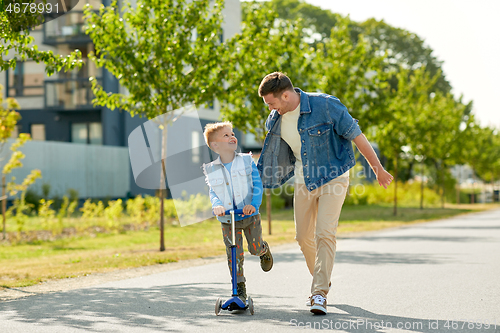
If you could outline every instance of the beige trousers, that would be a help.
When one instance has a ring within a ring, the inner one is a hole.
[[[340,213],[347,192],[349,181],[349,177],[337,177],[321,187],[309,192],[304,184],[296,183],[294,193],[294,214],[296,230],[296,239],[305,258],[307,266],[313,278],[311,289],[311,295],[320,294],[325,297],[329,290],[329,285],[335,259],[336,245],[336,235]]]

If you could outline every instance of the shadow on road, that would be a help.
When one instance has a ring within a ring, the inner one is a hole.
[[[449,257],[439,256],[435,254],[430,254],[388,253],[370,252],[362,251],[336,251],[335,263],[340,263],[357,264],[370,265],[393,264],[411,264],[415,265],[424,264],[446,264],[451,262],[454,260]],[[285,263],[300,262],[302,261],[305,267],[305,261],[303,255],[300,253],[280,253],[275,256],[276,263],[287,262]]]
[[[343,263],[357,264],[370,265],[393,264],[410,264],[414,265],[425,264],[444,264],[449,263],[453,260],[448,257],[440,257],[436,255],[421,254],[389,253],[361,252],[358,251],[354,252],[346,252],[338,251],[336,257],[336,263]]]
[[[181,284],[172,286],[156,287],[147,289],[131,288],[124,289],[114,288],[107,289],[97,288],[83,289],[70,292],[42,295],[0,304],[0,310],[8,320],[35,324],[48,327],[53,326],[80,329],[91,332],[99,332],[106,330],[121,331],[126,328],[142,328],[151,331],[178,331],[201,332],[204,328],[222,326],[236,323],[251,327],[253,321],[259,321],[259,324],[269,324],[277,328],[293,328],[297,326],[326,329],[334,329],[349,332],[381,332],[391,327],[396,328],[400,327],[411,332],[433,332],[446,331],[461,332],[470,331],[469,323],[463,321],[449,322],[445,320],[434,320],[395,316],[370,312],[359,307],[343,304],[328,305],[329,314],[325,316],[313,316],[304,305],[299,308],[289,307],[281,307],[265,302],[270,299],[270,295],[254,295],[256,313],[253,317],[247,312],[240,314],[231,314],[225,311],[217,318],[214,313],[215,298],[228,296],[227,285],[216,287],[209,287],[203,284]],[[483,327],[474,327],[474,332],[495,331],[492,325],[489,330]]]
[[[370,237],[366,237],[358,238],[359,240],[368,241],[400,241],[407,242],[424,241],[447,242],[457,242],[461,243],[470,242],[484,242],[497,241],[493,238],[483,237],[464,237],[442,236],[432,236],[416,235],[414,236],[382,236],[378,237],[376,236]]]
[[[462,321],[455,318],[450,318],[445,320],[433,319],[423,319],[379,314],[365,310],[359,307],[343,304],[334,304],[327,307],[332,310],[339,309],[344,313],[336,313],[331,316],[331,322],[328,323],[329,327],[323,322],[323,329],[335,329],[347,332],[384,332],[394,330],[398,330],[412,332],[476,332],[496,332],[497,325],[494,323],[489,323],[488,327],[482,323]],[[319,327],[320,323],[315,325]],[[319,317],[316,321],[320,321]]]

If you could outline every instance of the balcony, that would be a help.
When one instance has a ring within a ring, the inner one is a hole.
[[[91,83],[88,78],[71,78],[67,79],[61,79],[47,80],[44,82],[45,88],[45,108],[49,110],[67,111],[90,110],[94,109],[92,102],[93,98],[95,98],[91,88]],[[97,78],[98,83],[102,85],[102,78]]]
[[[83,11],[71,11],[58,18],[48,22],[43,25],[43,43],[48,45],[69,44],[85,44],[93,42],[90,37],[86,35],[83,29],[84,25],[83,15]]]

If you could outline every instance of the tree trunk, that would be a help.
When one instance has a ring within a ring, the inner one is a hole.
[[[165,251],[164,231],[164,190],[162,189],[160,189],[160,251]]]
[[[420,205],[420,209],[423,210],[424,206],[424,164],[422,159],[421,166],[421,194]]]
[[[398,159],[396,156],[394,164],[395,168],[394,174],[395,172],[394,179],[395,183],[394,198],[394,206],[393,215],[396,216],[397,216],[397,189],[398,171]]]
[[[270,189],[266,189],[266,206],[268,225],[268,230],[270,236],[272,232],[271,223],[271,191]]]
[[[446,167],[443,161],[443,165],[441,175],[442,179],[441,180],[442,189],[441,204],[442,204],[441,206],[444,210],[445,202],[445,173]]]
[[[161,165],[160,188],[160,251],[165,251],[164,228],[164,195],[166,188],[166,169],[165,165],[166,157],[167,132],[167,128],[166,123],[162,131],[161,154]]]
[[[475,203],[475,183],[474,174],[472,176],[473,181],[472,184],[471,204],[473,204]],[[474,169],[473,172],[474,173]]]
[[[458,206],[460,203],[460,189],[461,171],[461,166],[457,166],[458,170],[457,175],[458,175],[457,179],[456,192],[456,202]]]
[[[415,160],[413,159],[411,159],[411,163],[410,161],[409,166],[406,173],[406,181],[410,180],[412,177],[412,172],[415,162]]]
[[[6,202],[7,204],[6,197],[6,182],[5,175],[3,175],[2,178],[2,198],[3,196],[2,203],[2,208],[3,228],[3,240],[6,240]]]

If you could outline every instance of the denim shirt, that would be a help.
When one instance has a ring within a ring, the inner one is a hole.
[[[236,153],[229,172],[221,161],[219,156],[215,161],[203,165],[203,170],[206,178],[205,179],[210,188],[209,193],[213,209],[216,206],[224,206],[225,210],[240,209],[247,205],[253,205],[256,210],[253,214],[242,217],[240,213],[235,215],[235,221],[259,214],[259,208],[261,204],[263,191],[261,181],[251,154]],[[218,220],[223,223],[231,223],[229,216],[217,216]]]
[[[301,153],[305,185],[309,191],[318,188],[352,168],[355,164],[354,152],[351,141],[362,133],[358,125],[358,121],[351,116],[346,108],[336,97],[321,93],[308,93],[296,88],[295,90],[300,93],[300,115],[298,121],[298,130],[301,141]],[[294,167],[296,159],[290,147],[281,137],[281,117],[276,110],[272,110],[266,122],[267,133],[257,167],[261,176],[263,188],[276,188],[282,185],[294,175]]]

